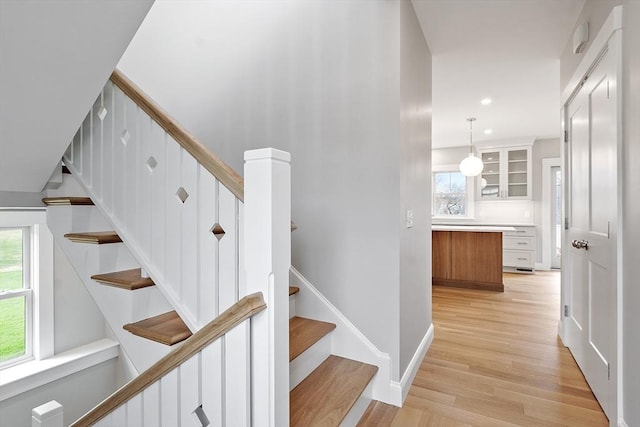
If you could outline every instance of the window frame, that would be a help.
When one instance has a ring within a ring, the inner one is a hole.
[[[25,355],[6,360],[0,363],[0,371],[34,360],[41,360],[50,357],[54,354],[54,291],[53,287],[54,275],[54,265],[53,237],[46,224],[46,211],[42,208],[0,208],[0,229],[23,229],[23,281],[28,282],[29,288],[18,292],[10,291],[4,299],[16,297],[18,293],[30,293],[30,298],[25,299],[28,315],[26,320],[25,341]]]
[[[453,173],[455,172],[460,173],[459,164],[453,165],[433,165],[431,173],[431,196],[432,218],[436,219],[451,220],[469,220],[475,218],[475,200],[474,196],[475,192],[475,177],[466,177],[466,189],[465,193],[466,209],[466,215],[451,215],[435,214],[435,208],[436,204],[435,199],[436,194],[435,189],[435,174],[444,172]]]

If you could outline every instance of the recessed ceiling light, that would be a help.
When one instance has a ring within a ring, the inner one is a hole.
[[[488,135],[492,134],[493,130],[492,132],[492,129],[485,129],[484,132],[484,134]]]
[[[492,99],[488,98],[485,98],[480,101],[482,105],[488,105],[492,103]]]

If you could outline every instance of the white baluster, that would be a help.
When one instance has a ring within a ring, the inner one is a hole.
[[[261,291],[267,304],[267,309],[253,317],[251,324],[252,358],[252,426],[289,426],[289,381],[288,292],[289,270],[291,262],[290,211],[290,154],[277,150],[268,148],[245,152],[245,164],[244,243],[247,293]]]

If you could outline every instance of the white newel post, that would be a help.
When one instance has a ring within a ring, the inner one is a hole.
[[[288,300],[289,270],[291,263],[291,207],[290,154],[276,149],[268,148],[245,152],[244,179],[244,245],[247,293],[262,292],[267,305],[267,309],[253,317],[251,322],[252,420],[252,426],[285,427],[289,425],[289,305]]]
[[[32,409],[32,427],[63,427],[63,406],[55,400],[51,401]]]

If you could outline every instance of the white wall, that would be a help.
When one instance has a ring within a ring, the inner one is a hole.
[[[433,149],[432,152],[432,166],[449,165],[458,165],[469,153],[469,146],[461,146],[459,147],[453,147]],[[474,154],[476,151],[474,149]]]
[[[64,406],[64,425],[67,426],[99,403],[117,388],[115,371],[116,359],[108,361],[65,377],[33,390],[18,395],[0,402],[0,427],[31,427],[31,410],[36,407],[55,399]]]
[[[237,171],[242,171],[243,150],[272,146],[292,153],[292,217],[299,229],[293,234],[292,263],[381,350],[389,353],[395,362],[399,359],[400,306],[399,290],[401,254],[398,228],[402,223],[404,206],[414,206],[418,214],[425,211],[424,199],[400,201],[402,155],[400,147],[400,2],[359,0],[344,2],[310,0],[273,2],[253,1],[179,2],[157,1],[119,64],[119,68]],[[430,253],[416,255],[426,270]],[[394,362],[394,377],[399,378],[400,366]],[[416,223],[427,224],[422,217]]]
[[[640,175],[638,167],[640,163],[640,93],[640,0],[625,0],[623,15],[623,73],[622,92],[623,96],[624,144],[623,225],[624,229],[623,238],[623,278],[623,325],[623,406],[624,418],[628,426],[640,426],[640,372],[638,365],[640,358],[640,312],[640,288],[638,284],[638,265],[640,265],[640,212],[640,198],[637,193],[640,186]]]
[[[431,174],[431,55],[415,13],[411,2],[405,1],[401,3],[400,20],[400,101],[401,105],[400,174],[400,222],[399,226],[400,248],[400,373],[404,373],[432,321],[431,304],[431,202],[430,198]],[[414,223],[412,228],[408,228],[402,220],[408,210],[413,211]]]
[[[56,354],[106,337],[105,332],[106,325],[103,316],[82,282],[73,269],[69,261],[59,247],[55,244],[54,253],[54,330],[55,337],[54,346]]]

